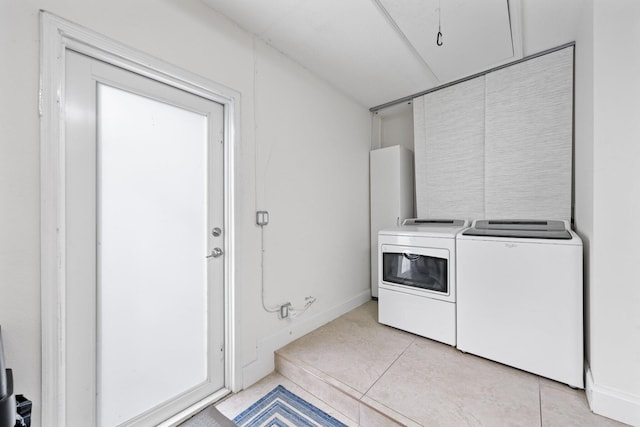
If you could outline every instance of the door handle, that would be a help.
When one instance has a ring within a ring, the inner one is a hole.
[[[223,255],[223,251],[221,248],[217,247],[215,248],[213,248],[210,254],[205,257],[207,258],[217,258]]]

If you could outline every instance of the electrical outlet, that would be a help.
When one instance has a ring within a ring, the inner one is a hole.
[[[289,311],[291,304],[289,303],[287,303],[280,306],[280,311],[279,315],[280,319],[284,319],[289,317]]]
[[[268,211],[257,211],[256,214],[256,224],[260,226],[264,226],[268,225],[269,221],[269,215]]]

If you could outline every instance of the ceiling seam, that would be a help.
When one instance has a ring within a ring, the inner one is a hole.
[[[511,14],[512,13],[511,6],[511,1],[507,0],[507,13],[509,24],[509,32],[511,40],[511,48],[512,56],[514,57],[516,56],[514,40],[513,25]]]
[[[524,44],[522,30],[522,0],[507,0],[507,7],[509,24],[509,28],[511,36],[512,52],[514,58],[519,59],[524,56]]]
[[[379,0],[372,0],[373,3],[378,7],[379,11],[383,14],[387,21],[390,26],[392,27],[412,53],[433,77],[438,83],[442,81],[437,76],[426,61],[420,54],[410,41],[406,35],[401,29],[386,9]]]

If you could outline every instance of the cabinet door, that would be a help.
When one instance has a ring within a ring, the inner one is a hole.
[[[517,218],[570,220],[571,216],[572,156],[573,46],[565,49],[486,74],[485,174],[485,214],[487,218]]]
[[[485,104],[484,94],[485,88],[483,76],[427,94],[414,100],[414,110],[416,190],[417,215],[421,218],[451,218],[471,219],[484,217],[484,112]]]

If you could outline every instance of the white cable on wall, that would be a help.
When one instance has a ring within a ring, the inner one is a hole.
[[[264,244],[264,226],[260,226],[261,232],[261,300],[262,306],[264,310],[270,313],[280,312],[280,307],[282,304],[275,307],[268,307],[265,301],[265,291],[264,268],[264,251],[265,253]]]
[[[299,316],[308,310],[311,305],[318,299],[313,296],[309,296],[305,297],[305,304],[302,308],[294,307],[289,301],[272,307],[266,304],[265,297],[265,248],[264,227],[268,224],[264,223],[265,224],[258,224],[261,229],[261,302],[264,310],[269,313],[279,313],[279,318],[286,318],[290,317],[294,318]]]
[[[254,35],[253,42],[253,102],[254,136],[254,174],[255,204],[256,212],[263,212],[266,216],[264,221],[256,221],[257,225],[260,226],[261,248],[260,254],[261,260],[261,273],[260,277],[261,291],[261,303],[264,310],[269,313],[278,313],[280,318],[296,317],[304,313],[317,299],[313,296],[309,296],[305,297],[305,305],[302,307],[294,307],[291,302],[281,303],[275,306],[271,306],[266,303],[265,293],[265,286],[266,282],[265,277],[265,237],[264,228],[268,223],[268,213],[265,211],[259,211],[259,188],[262,188],[262,203],[266,206],[267,182],[267,173],[271,157],[272,149],[269,147],[265,164],[262,170],[263,176],[259,180],[258,134],[256,101],[257,61],[257,53],[256,38]]]

